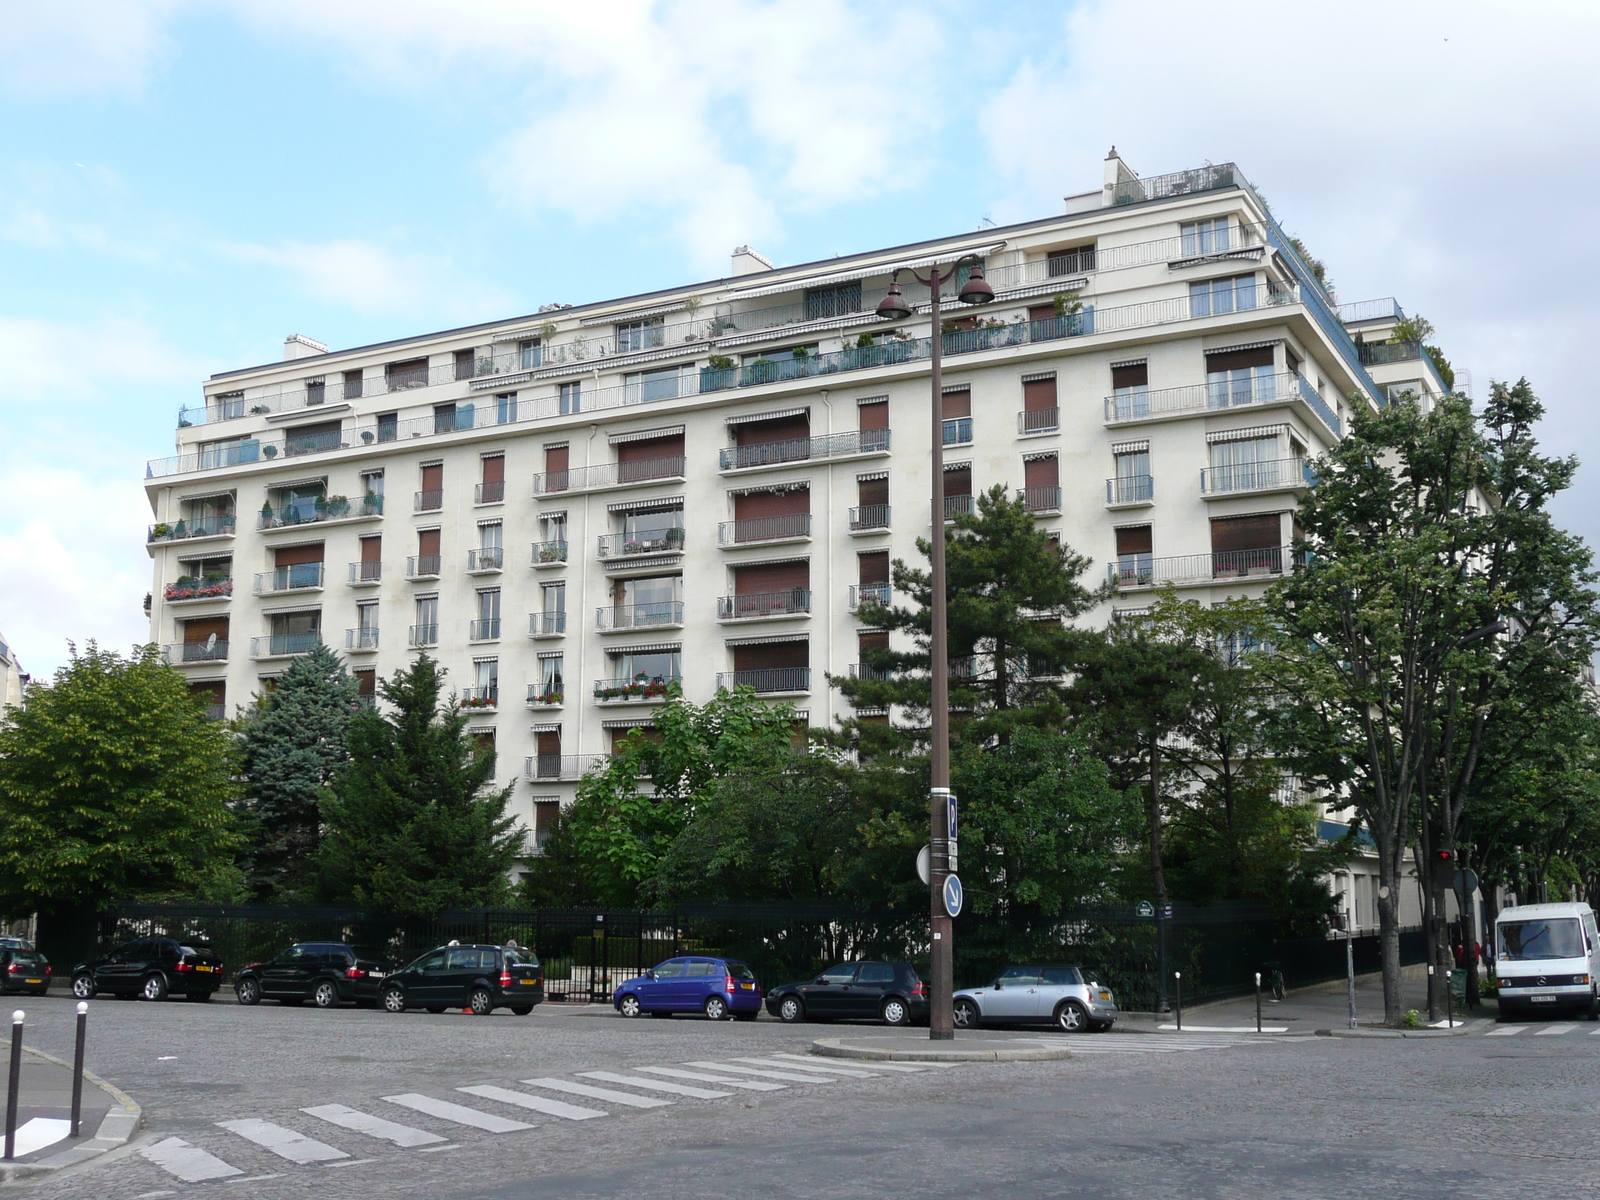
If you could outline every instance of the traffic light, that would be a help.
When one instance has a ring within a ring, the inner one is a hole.
[[[1455,857],[1452,851],[1444,849],[1432,851],[1431,862],[1431,884],[1436,889],[1450,889],[1454,887],[1455,877]]]

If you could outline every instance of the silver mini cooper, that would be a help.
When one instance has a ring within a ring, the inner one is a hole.
[[[990,986],[957,991],[953,998],[953,1020],[957,1029],[972,1029],[984,1025],[1019,1024],[1053,1024],[1065,1032],[1098,1031],[1109,1029],[1119,1016],[1111,989],[1095,982],[1078,966],[1026,966],[1007,967]]]

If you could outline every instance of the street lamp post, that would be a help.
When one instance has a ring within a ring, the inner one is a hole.
[[[941,291],[964,265],[973,266],[957,297],[964,304],[985,304],[995,299],[992,287],[984,280],[980,255],[964,255],[942,272],[935,264],[926,277],[910,272],[917,281],[929,288],[931,297],[931,448],[932,488],[930,676],[930,852],[931,986],[929,1037],[935,1041],[954,1038],[952,1002],[953,978],[953,933],[951,916],[946,910],[943,895],[945,878],[949,873],[949,831],[947,825],[950,791],[946,561],[944,532]],[[894,270],[888,292],[877,307],[877,315],[887,320],[901,320],[913,315],[898,286],[899,275],[909,267]]]

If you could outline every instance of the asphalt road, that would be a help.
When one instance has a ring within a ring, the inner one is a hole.
[[[451,1198],[638,1197],[645,1200],[724,1194],[759,1197],[957,1196],[1121,1197],[1560,1197],[1592,1194],[1600,1155],[1594,1129],[1600,1105],[1600,1025],[1476,1026],[1467,1036],[1407,1041],[1140,1030],[1076,1037],[1073,1061],[891,1071],[806,1057],[810,1038],[841,1027],[617,1018],[605,1009],[543,1005],[531,1017],[438,1015],[103,1000],[92,1004],[89,1066],[143,1104],[146,1128],[128,1148],[28,1188],[40,1198],[118,1200],[241,1195],[267,1200],[323,1194]],[[53,996],[30,1005],[28,1042],[52,1054],[70,1053],[72,1002]]]

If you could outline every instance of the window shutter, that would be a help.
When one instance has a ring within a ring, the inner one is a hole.
[[[503,455],[487,456],[481,460],[482,466],[482,482],[487,484],[492,483],[503,483],[505,479],[505,459]]]
[[[685,444],[684,435],[680,433],[667,437],[625,442],[617,445],[617,462],[622,463],[638,462],[674,456],[683,456],[685,452]]]
[[[418,531],[418,556],[436,556],[440,554],[440,545],[441,531],[437,529],[427,529]]]
[[[566,472],[569,467],[569,446],[564,445],[556,447],[546,447],[545,452],[545,472]]]
[[[809,563],[804,561],[766,564],[756,564],[735,568],[735,595],[751,595],[787,591],[791,589],[809,589]]]
[[[1152,527],[1148,525],[1116,528],[1116,548],[1118,556],[1152,553],[1153,544],[1152,535]]]
[[[381,561],[381,536],[369,536],[360,539],[361,555],[361,562],[366,563],[377,562]]]
[[[889,480],[885,475],[875,478],[858,480],[858,505],[865,506],[885,504],[889,504]]]
[[[1114,390],[1128,388],[1148,386],[1148,363],[1138,363],[1129,365],[1112,368],[1112,385]]]
[[[792,490],[753,492],[734,496],[734,520],[744,520],[765,517],[771,517],[810,512],[810,489],[790,489]]]
[[[867,586],[890,583],[890,557],[887,551],[859,554],[859,582],[861,586]]]
[[[1273,348],[1268,346],[1251,349],[1206,354],[1206,365],[1208,373],[1262,367],[1274,366]]]
[[[1030,459],[1024,463],[1025,485],[1028,488],[1055,486],[1059,484],[1059,461],[1056,456]]]
[[[443,463],[426,465],[421,468],[421,490],[426,492],[443,490]]]
[[[946,420],[971,416],[971,392],[969,387],[958,390],[944,392],[942,398],[942,417]]]
[[[294,546],[277,548],[274,553],[275,567],[281,568],[299,564],[320,563],[324,561],[324,542],[315,544]]]
[[[972,472],[970,464],[945,470],[943,480],[943,493],[946,497],[968,495],[972,495]]]
[[[183,625],[183,640],[185,644],[205,643],[214,633],[219,642],[228,640],[229,634],[229,617],[215,617],[185,621]]]
[[[732,427],[735,446],[747,446],[810,438],[809,417],[806,413],[784,417],[738,424]]]
[[[1023,383],[1024,411],[1037,411],[1057,408],[1057,384],[1055,378],[1029,380]]]
[[[863,430],[874,429],[889,429],[887,399],[862,402],[859,406],[859,428]]]
[[[1216,518],[1211,521],[1212,552],[1217,553],[1275,548],[1281,546],[1281,519],[1279,513],[1271,513],[1229,518]]]

